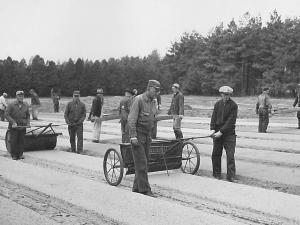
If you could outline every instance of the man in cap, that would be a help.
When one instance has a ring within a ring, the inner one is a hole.
[[[7,93],[3,93],[1,97],[0,98],[0,120],[3,121],[4,121],[5,117],[4,119],[4,114],[5,110],[7,107],[7,95],[8,97]]]
[[[128,117],[130,109],[133,94],[133,91],[129,89],[125,89],[124,97],[121,99],[119,107],[119,113],[121,126],[122,138],[122,143],[129,143],[130,141],[128,125]]]
[[[300,106],[300,82],[297,86],[297,92],[295,100],[293,104],[293,108],[294,107],[297,105],[299,108]],[[300,111],[297,112],[298,125],[298,129],[300,129]]]
[[[218,179],[221,179],[221,160],[222,156],[223,148],[225,148],[227,159],[227,181],[233,182],[236,171],[234,153],[235,155],[236,138],[235,127],[238,109],[237,104],[229,97],[233,92],[232,88],[228,86],[223,86],[218,90],[222,97],[223,98],[215,103],[212,115],[210,124],[210,128],[212,132],[211,136],[213,137],[213,149],[212,156],[213,176]]]
[[[29,92],[31,96],[31,100],[32,114],[32,119],[34,120],[38,120],[38,108],[39,108],[41,104],[40,103],[39,97],[33,88]]]
[[[51,96],[53,103],[54,112],[59,112],[59,103],[60,97],[59,90],[55,90],[53,87],[51,90]]]
[[[135,167],[135,177],[133,186],[132,191],[144,194],[152,197],[154,196],[151,190],[150,185],[148,179],[148,159],[151,141],[151,132],[155,118],[155,114],[156,110],[154,100],[160,91],[160,83],[156,80],[149,80],[146,92],[142,94],[135,97],[131,106],[128,118],[128,123],[130,138],[132,145],[132,150]]]
[[[26,127],[30,127],[30,118],[29,107],[27,103],[23,102],[24,96],[24,92],[22,91],[17,91],[16,94],[16,99],[13,103],[9,104],[5,112],[5,117],[8,121],[9,122],[8,129],[10,137],[10,143],[11,149],[10,153],[12,157],[13,160],[23,159],[24,143],[25,136],[26,132]]]
[[[90,116],[90,120],[95,123],[94,124],[93,138],[92,142],[97,143],[99,143],[100,139],[101,130],[102,120],[103,115],[102,114],[102,110],[104,102],[103,94],[103,90],[104,89],[100,88],[98,89],[97,89],[95,98],[93,99]]]
[[[67,103],[65,110],[64,116],[65,120],[68,125],[68,129],[70,138],[71,150],[73,152],[77,152],[78,154],[82,153],[83,147],[83,121],[85,120],[86,114],[86,108],[84,103],[80,101],[80,91],[74,91],[73,94],[73,100]],[[77,135],[77,151],[76,148],[76,144],[75,139]]]
[[[258,132],[262,133],[266,133],[269,122],[269,113],[271,113],[272,106],[270,100],[269,93],[269,89],[268,87],[264,87],[263,90],[262,94],[258,96],[258,99],[256,105],[256,114],[260,115],[259,116],[259,121]]]
[[[173,96],[170,108],[168,112],[168,114],[173,116],[173,128],[176,139],[184,138],[181,130],[181,122],[184,116],[184,95],[180,92],[179,87],[180,87],[179,84],[175,83],[172,86],[172,88]]]

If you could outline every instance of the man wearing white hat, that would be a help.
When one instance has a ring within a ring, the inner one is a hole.
[[[1,97],[0,98],[0,117],[1,121],[4,121],[4,114],[5,110],[7,107],[7,93],[3,93]]]
[[[293,106],[294,108],[297,104],[299,108],[300,106],[300,82],[297,86],[297,94],[295,100],[293,104]],[[298,124],[298,129],[300,129],[300,111],[297,112]]]
[[[97,89],[97,90],[95,98],[93,100],[91,110],[90,116],[91,114],[91,121],[95,122],[94,123],[93,139],[92,142],[97,143],[99,143],[100,139],[101,129],[103,113],[102,110],[104,102],[103,93],[103,89],[101,88]]]
[[[26,127],[30,127],[30,118],[29,107],[27,103],[23,102],[24,96],[24,92],[22,91],[17,91],[16,94],[16,99],[13,103],[9,104],[5,112],[5,116],[9,123],[8,128],[10,136],[10,141],[11,149],[10,153],[12,157],[13,160],[23,159],[24,143],[26,131]]]
[[[223,98],[215,103],[214,108],[212,115],[210,124],[210,128],[212,132],[213,142],[212,162],[213,168],[213,176],[218,179],[221,179],[221,161],[223,149],[224,148],[226,152],[227,160],[227,181],[233,182],[236,171],[234,153],[235,155],[236,138],[235,127],[238,109],[237,105],[230,97],[233,92],[232,88],[228,86],[223,86],[218,90],[222,97]]]

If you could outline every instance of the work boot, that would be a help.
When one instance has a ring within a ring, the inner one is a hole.
[[[93,139],[92,142],[97,143],[99,143],[99,140]]]

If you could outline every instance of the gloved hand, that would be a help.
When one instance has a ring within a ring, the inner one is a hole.
[[[130,139],[131,144],[137,146],[139,143],[137,138],[135,137]]]
[[[182,115],[177,116],[181,119],[183,119],[185,117]]]
[[[215,130],[211,130],[211,133],[210,135],[212,138],[215,133]]]
[[[218,138],[222,136],[222,133],[219,131],[214,134],[213,135],[214,138]]]

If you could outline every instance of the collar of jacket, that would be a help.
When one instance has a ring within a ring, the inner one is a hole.
[[[14,103],[16,105],[25,105],[25,103],[24,102],[20,103],[19,104],[18,100],[15,100]]]

